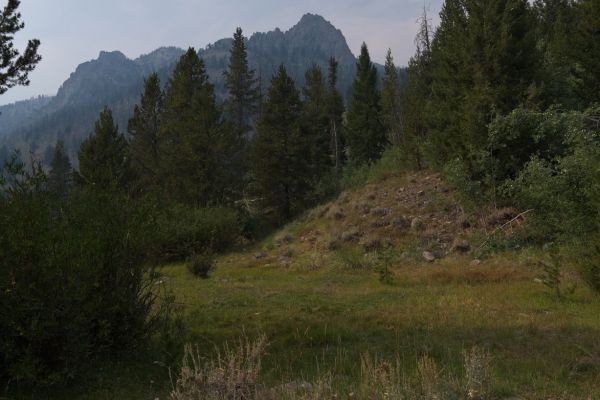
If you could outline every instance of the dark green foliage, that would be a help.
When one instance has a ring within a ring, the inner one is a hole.
[[[79,160],[79,171],[74,173],[75,183],[81,186],[94,187],[98,189],[115,188],[125,189],[131,178],[130,160],[128,154],[128,143],[115,124],[112,117],[111,109],[104,108],[95,125],[94,133],[85,140],[81,145],[78,156]]]
[[[55,197],[47,195],[44,189],[46,178],[39,165],[34,162],[31,173],[15,157],[3,171],[0,190],[0,305],[0,377],[9,381],[45,384],[52,384],[75,376],[99,356],[103,357],[135,348],[154,332],[155,315],[153,309],[155,296],[150,289],[154,284],[145,274],[144,266],[151,243],[148,233],[152,231],[147,212],[122,195],[94,190],[76,190],[58,206]]]
[[[403,151],[406,165],[419,169],[424,166],[423,149],[425,143],[427,127],[425,122],[426,120],[428,101],[431,95],[431,39],[432,31],[425,8],[420,19],[420,29],[415,39],[416,47],[416,54],[409,60],[408,73],[408,82],[401,94],[399,107],[403,110],[396,122],[401,130],[401,135],[397,143]]]
[[[61,198],[65,198],[71,189],[73,172],[69,158],[64,149],[64,142],[58,141],[55,146],[49,170],[47,188],[50,193]]]
[[[158,170],[160,163],[160,153],[159,132],[161,124],[163,96],[158,75],[154,73],[146,78],[144,82],[144,91],[140,99],[140,104],[134,107],[133,114],[128,123],[128,132],[131,136],[129,149],[131,160],[131,164],[138,186],[146,191],[158,185],[157,179],[159,171]]]
[[[257,190],[261,197],[264,206],[273,221],[278,222],[283,222],[302,209],[307,199],[308,179],[308,166],[305,161],[309,148],[306,138],[302,133],[301,126],[302,107],[299,94],[292,80],[288,75],[284,67],[280,66],[278,73],[272,79],[267,99],[264,104],[254,144],[254,171],[256,179]]]
[[[558,115],[541,125],[560,127],[565,118],[569,118],[568,131],[564,133],[564,155],[557,154],[556,158],[550,160],[535,156],[518,174],[514,180],[509,180],[505,185],[505,192],[514,203],[522,210],[533,209],[535,216],[528,228],[532,239],[538,241],[552,241],[556,239],[568,242],[588,237],[598,230],[598,211],[595,188],[598,165],[600,165],[600,149],[597,126],[588,123],[589,117],[596,114],[598,110],[591,109],[584,113],[574,113],[566,117]]]
[[[400,91],[400,80],[390,49],[388,49],[384,70],[384,74],[381,95],[382,118],[387,134],[389,142],[393,145],[400,145],[401,128]]]
[[[257,110],[258,94],[257,81],[254,76],[254,71],[248,68],[247,50],[241,27],[237,29],[233,36],[233,42],[230,51],[228,68],[223,74],[228,95],[224,105],[227,118],[230,121],[238,135],[243,136],[249,131],[251,119]]]
[[[14,34],[24,28],[24,24],[21,20],[21,15],[17,10],[20,4],[20,0],[8,0],[6,5],[0,13],[0,95],[4,93],[9,89],[17,85],[29,85],[28,75],[42,58],[37,52],[41,41],[35,39],[29,40],[26,48],[22,56],[14,47]]]
[[[369,164],[379,159],[387,143],[384,127],[380,119],[380,96],[377,86],[377,72],[371,61],[366,44],[363,43],[357,65],[357,74],[352,87],[352,92],[347,119],[346,137],[349,160],[356,164]]]
[[[532,11],[526,0],[467,1],[447,0],[440,15],[441,22],[432,42],[431,60],[432,66],[431,74],[432,84],[427,119],[430,130],[428,152],[430,161],[439,166],[452,159],[460,158],[470,169],[485,148],[487,141],[487,126],[495,116],[507,113],[519,105],[535,102],[535,78],[538,65]]]
[[[600,0],[582,0],[577,3],[577,25],[573,34],[574,38],[572,45],[572,53],[575,64],[575,75],[579,78],[578,87],[578,93],[585,101],[587,105],[596,102],[600,102],[600,59]]]
[[[202,208],[196,208],[180,205],[172,205],[160,213],[157,220],[157,236],[155,246],[157,250],[159,259],[163,261],[179,261],[184,260],[191,255],[207,252],[217,252],[222,251],[235,244],[241,232],[238,215],[234,210],[220,207]]]
[[[164,110],[159,138],[160,142],[160,177],[164,195],[166,199],[191,205],[204,205],[215,202],[232,201],[230,192],[236,192],[231,183],[236,181],[239,172],[230,167],[232,156],[238,146],[238,137],[223,125],[215,100],[213,85],[209,81],[203,62],[192,47],[181,58],[176,66],[172,77],[168,83],[165,95]]]
[[[214,269],[215,265],[215,258],[213,254],[207,253],[203,253],[199,254],[196,254],[190,257],[187,261],[187,267],[190,272],[195,276],[199,278],[206,279],[209,277],[209,273]]]
[[[332,161],[330,149],[331,141],[328,110],[327,105],[327,93],[321,69],[316,64],[306,71],[305,80],[305,84],[302,91],[304,97],[302,117],[302,127],[307,143],[308,152],[305,156],[309,175],[307,177],[313,186],[317,184],[321,179],[331,171],[332,165]]]
[[[338,63],[335,58],[331,57],[329,61],[328,69],[327,90],[327,111],[329,123],[330,141],[330,153],[335,172],[339,176],[343,163],[345,159],[344,154],[344,150],[345,144],[343,130],[343,116],[345,109],[342,97],[336,87],[337,83]]]

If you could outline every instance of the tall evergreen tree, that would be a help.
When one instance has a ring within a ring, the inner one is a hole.
[[[306,198],[308,185],[307,180],[308,171],[306,162],[307,146],[306,141],[301,132],[301,119],[302,107],[300,97],[292,79],[288,75],[282,64],[277,73],[272,79],[267,98],[264,104],[254,144],[254,169],[257,187],[266,208],[272,210],[274,220],[280,223],[288,219],[295,213],[302,209]]]
[[[327,98],[326,105],[329,125],[330,139],[330,154],[335,171],[339,176],[344,159],[343,150],[345,145],[343,131],[343,123],[344,103],[341,95],[337,89],[337,75],[338,63],[335,58],[331,57],[329,61],[328,72],[328,77]]]
[[[131,173],[128,152],[128,143],[124,136],[118,131],[118,127],[114,123],[111,110],[105,107],[95,124],[95,129],[93,134],[83,141],[78,154],[79,164],[79,171],[74,173],[75,182],[81,186],[92,186],[99,189],[113,188],[126,189],[131,177]]]
[[[442,163],[449,159],[459,158],[466,162],[469,170],[485,150],[487,141],[487,127],[496,116],[506,113],[521,104],[529,104],[533,99],[537,63],[536,46],[531,8],[526,0],[446,0],[440,16],[441,22],[432,44],[432,96],[428,113],[428,118],[434,153],[432,158]]]
[[[422,154],[427,132],[425,122],[427,103],[431,95],[431,39],[432,31],[425,7],[420,18],[420,28],[415,39],[416,51],[409,61],[407,85],[402,92],[401,103],[402,113],[400,117],[401,133],[401,145],[407,164],[420,170],[423,166],[424,162]]]
[[[380,96],[377,86],[377,72],[371,60],[366,44],[363,43],[357,65],[356,77],[353,83],[349,109],[347,119],[346,135],[349,160],[356,164],[365,164],[374,162],[380,157],[387,143],[385,131],[380,119]]]
[[[130,152],[132,167],[140,188],[147,189],[157,184],[158,169],[160,164],[159,151],[159,132],[162,118],[163,94],[160,85],[160,81],[156,73],[153,73],[144,80],[144,91],[140,99],[140,104],[134,106],[133,116],[129,119],[128,126],[128,131],[131,136],[130,147]]]
[[[310,164],[311,176],[314,182],[318,181],[321,177],[329,172],[331,166],[330,147],[329,119],[326,105],[327,101],[327,95],[326,88],[321,68],[317,65],[314,65],[306,71],[305,78],[305,82],[302,92],[304,97],[303,108],[303,127],[310,152],[308,164]]]
[[[40,42],[38,39],[29,40],[24,52],[22,55],[14,47],[13,39],[15,34],[26,26],[21,20],[21,14],[17,11],[20,4],[20,0],[8,0],[6,5],[0,12],[0,95],[4,93],[9,89],[17,85],[29,85],[28,75],[42,58],[38,53]]]
[[[52,194],[61,198],[66,197],[71,187],[73,170],[68,156],[65,150],[63,140],[58,140],[54,148],[53,154],[48,175],[48,191]]]
[[[400,82],[397,70],[391,53],[391,49],[388,49],[384,70],[384,74],[381,95],[382,120],[387,132],[389,142],[395,145],[400,145],[401,120],[400,115]]]
[[[245,41],[241,28],[237,28],[233,36],[233,41],[230,53],[228,68],[224,73],[225,86],[227,90],[228,96],[224,104],[227,117],[236,131],[240,136],[244,136],[250,129],[250,123],[257,110],[259,97],[259,93],[257,85],[257,80],[254,76],[254,70],[249,69]]]
[[[236,147],[235,138],[223,126],[219,110],[216,105],[213,85],[209,81],[203,62],[192,47],[181,57],[166,88],[163,116],[159,136],[160,148],[160,174],[165,196],[169,199],[188,204],[199,205],[230,200],[231,181],[239,171],[233,171],[230,165],[232,153]]]
[[[577,3],[578,18],[578,22],[573,39],[573,58],[576,63],[576,69],[579,82],[578,93],[584,101],[586,105],[596,102],[600,102],[600,0],[582,0]]]

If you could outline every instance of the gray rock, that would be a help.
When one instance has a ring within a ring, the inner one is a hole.
[[[254,255],[254,258],[257,260],[262,260],[266,258],[267,256],[268,255],[264,252],[259,252]]]
[[[422,255],[424,259],[428,262],[434,262],[437,258],[435,254],[429,251],[423,251]]]
[[[466,253],[470,251],[470,244],[467,240],[461,239],[455,239],[452,245],[451,250],[451,251],[459,253]]]
[[[421,219],[417,217],[411,221],[411,228],[413,231],[420,232],[424,230],[425,230],[426,226],[422,219]]]

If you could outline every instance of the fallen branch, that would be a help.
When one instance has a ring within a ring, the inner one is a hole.
[[[491,232],[482,243],[476,250],[477,253],[482,248],[483,248],[496,233],[501,230],[504,230],[505,227],[520,219],[523,219],[524,216],[529,213],[534,211],[533,209],[529,209],[517,215],[509,221],[498,227]]]

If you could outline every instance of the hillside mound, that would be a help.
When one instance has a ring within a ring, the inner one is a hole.
[[[394,259],[414,263],[432,263],[452,255],[468,255],[477,249],[488,234],[512,219],[515,213],[509,209],[497,211],[484,217],[465,212],[441,176],[430,172],[417,172],[390,178],[342,193],[337,199],[312,210],[261,244],[255,252],[247,255],[246,262],[252,265],[274,265],[316,268],[336,260],[358,268],[363,264],[362,255],[373,255],[392,254]]]

